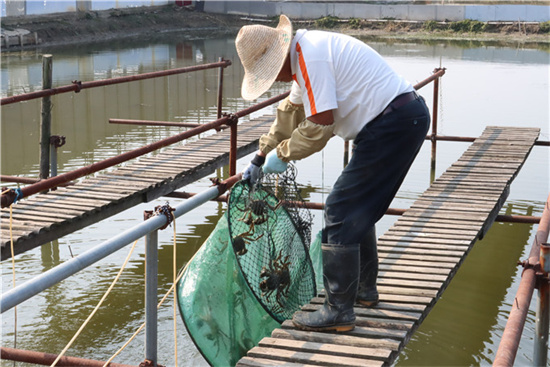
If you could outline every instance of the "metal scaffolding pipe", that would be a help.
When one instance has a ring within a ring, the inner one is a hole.
[[[437,68],[431,76],[420,82],[414,85],[414,89],[418,90],[422,88],[426,85],[435,80],[439,78],[445,74],[446,68]]]
[[[51,365],[56,360],[58,356],[54,354],[18,349],[4,347],[0,347],[0,359],[42,365]],[[63,356],[55,365],[60,367],[65,366],[75,367],[73,366],[88,367],[101,367],[105,365],[105,361],[100,361],[75,357]],[[113,367],[134,367],[136,366],[114,363],[110,363],[106,366]]]
[[[532,216],[514,215],[499,215],[495,218],[497,222],[525,223],[530,224],[536,224],[540,222],[541,217]],[[309,209],[320,210],[324,209],[324,203],[308,202],[298,203],[300,207],[304,207]],[[196,193],[182,192],[178,192],[176,191],[164,196],[176,198],[187,199],[197,194]],[[406,211],[406,209],[396,208],[388,208],[385,214],[388,215],[403,215]],[[224,195],[213,199],[213,201],[224,202],[228,202],[228,197]]]
[[[226,67],[232,64],[230,60],[226,60],[219,62],[206,64],[153,72],[136,75],[86,82],[74,81],[73,84],[34,92],[3,98],[0,101],[0,105],[4,105],[53,95],[70,92],[81,92],[79,90],[97,87],[117,84],[154,78],[203,70],[221,67]]]
[[[152,361],[154,366],[157,366],[158,355],[157,351],[158,331],[158,312],[157,308],[158,298],[158,230],[154,230],[146,235],[146,262],[145,267],[146,271],[145,276],[145,359]]]
[[[108,123],[117,124],[135,125],[158,126],[163,126],[180,127],[193,128],[201,126],[203,124],[195,123],[188,123],[178,122],[164,121],[144,120],[122,119],[111,118]]]
[[[540,245],[547,241],[550,228],[550,196],[549,194],[541,219],[529,257],[523,266],[525,266],[516,296],[494,360],[493,366],[513,366],[514,362],[516,356],[532,296],[536,285],[537,277],[537,271],[540,266]]]
[[[44,290],[56,284],[70,276],[115,252],[134,241],[143,237],[147,234],[164,226],[167,222],[166,216],[162,215],[157,215],[131,228],[66,262],[53,268],[2,294],[0,301],[0,313],[3,313]],[[196,195],[175,207],[174,219],[188,212],[206,202],[218,196],[224,192],[240,179],[240,174],[229,178],[218,185],[210,188]]]

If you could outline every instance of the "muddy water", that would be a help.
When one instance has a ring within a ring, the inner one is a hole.
[[[549,98],[548,51],[477,44],[458,45],[446,43],[426,44],[369,42],[400,73],[413,82],[423,80],[438,66],[448,68],[440,86],[439,133],[445,135],[478,136],[487,125],[541,127],[543,140],[549,140]],[[523,224],[496,223],[483,241],[477,243],[439,302],[418,330],[398,360],[397,366],[466,366],[491,365],[519,282],[520,271],[515,263],[528,255],[537,227]],[[109,118],[120,118],[193,122],[207,122],[216,118],[217,70],[208,71],[106,87],[54,96],[52,133],[66,136],[67,142],[59,151],[59,172],[65,172],[138,147],[180,132],[178,128],[116,125],[107,123]],[[223,111],[237,111],[249,105],[239,98],[242,74],[232,38],[189,40],[170,35],[161,40],[40,50],[35,52],[2,53],[1,77],[2,97],[41,89],[41,53],[52,53],[54,58],[54,86],[67,85],[73,80],[87,81],[217,61],[221,56],[234,62],[225,72]],[[61,351],[104,294],[129,252],[129,246],[24,303],[2,315],[2,345],[13,348],[15,323],[17,327],[17,348],[54,353]],[[125,343],[144,320],[144,241],[139,241],[128,265],[107,301],[66,354],[101,360],[108,359]],[[143,210],[149,210],[166,201],[162,199],[136,207],[49,244],[15,257],[16,284],[22,283],[141,222]],[[37,177],[40,105],[36,100],[1,107],[1,174]],[[220,203],[208,203],[177,221],[174,240],[173,227],[159,233],[159,299],[171,286],[173,243],[177,245],[177,268],[184,266],[214,228],[226,208]],[[536,146],[512,187],[503,213],[540,216],[549,191],[549,148]],[[306,187],[311,201],[322,202],[343,166],[343,142],[333,138],[324,151],[297,163],[299,183]],[[397,208],[407,208],[430,184],[430,146],[426,142],[392,205]],[[175,366],[172,310],[173,300],[170,296],[159,312],[159,364]],[[178,366],[206,366],[177,316]],[[519,366],[531,365],[536,306],[533,301],[515,364]],[[436,176],[440,175],[467,147],[466,143],[440,142],[438,146]],[[144,341],[141,333],[114,361],[136,365],[144,359]],[[10,261],[2,263],[2,293],[12,288],[12,267]],[[194,193],[210,186],[210,180],[204,179],[184,189]],[[387,216],[380,221],[377,232],[383,233],[397,218]],[[421,91],[431,107],[433,99],[433,89],[429,85]],[[264,98],[286,91],[288,85],[278,84]],[[314,234],[322,227],[322,215],[315,213]],[[245,166],[251,156],[238,161],[238,170]],[[271,106],[253,116],[274,112]],[[218,176],[226,175],[226,169],[219,169]],[[179,202],[170,198],[172,207]]]

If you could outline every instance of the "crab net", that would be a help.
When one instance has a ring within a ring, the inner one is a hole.
[[[284,174],[263,174],[256,185],[251,185],[246,181],[241,181],[232,188],[227,212],[230,240],[235,257],[242,274],[250,289],[259,302],[272,317],[279,322],[289,319],[301,306],[309,302],[316,293],[315,273],[309,253],[309,246],[311,238],[311,230],[312,216],[309,210],[305,208],[303,199],[296,184],[296,168],[291,163]]]
[[[244,355],[277,327],[317,293],[315,275],[320,278],[320,234],[309,249],[312,217],[309,211],[301,205],[302,199],[295,182],[295,169],[290,164],[287,173],[280,175],[264,175],[259,184],[252,187],[244,180],[232,187],[228,208],[208,238],[184,268],[176,288],[180,314],[189,335],[204,358],[212,366],[234,366]],[[242,240],[234,240],[240,236]]]

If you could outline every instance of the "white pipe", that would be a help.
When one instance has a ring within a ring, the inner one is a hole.
[[[115,252],[127,245],[151,232],[160,228],[166,224],[167,218],[163,215],[151,217],[151,218],[133,227],[68,261],[51,269],[36,277],[2,294],[0,301],[0,313],[3,313],[48,288]],[[175,207],[174,216],[176,218],[192,210],[206,202],[215,198],[220,195],[218,187],[212,187],[192,197],[179,205]]]

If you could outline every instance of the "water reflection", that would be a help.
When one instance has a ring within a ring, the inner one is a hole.
[[[497,350],[485,351],[487,342],[498,327],[498,322],[502,307],[502,301],[506,295],[518,270],[517,265],[508,259],[521,257],[524,247],[528,243],[533,226],[522,224],[500,223],[496,222],[483,241],[477,242],[460,268],[457,274],[431,312],[429,317],[425,320],[406,347],[399,360],[398,366],[440,365],[462,365],[475,366],[491,363]],[[512,214],[513,205],[506,205],[506,214]],[[531,215],[533,209],[529,207],[526,213],[522,210],[527,215]],[[453,356],[453,360],[448,358],[449,348]],[[518,360],[518,365],[526,365],[525,361]],[[431,348],[424,348],[428,344]]]

